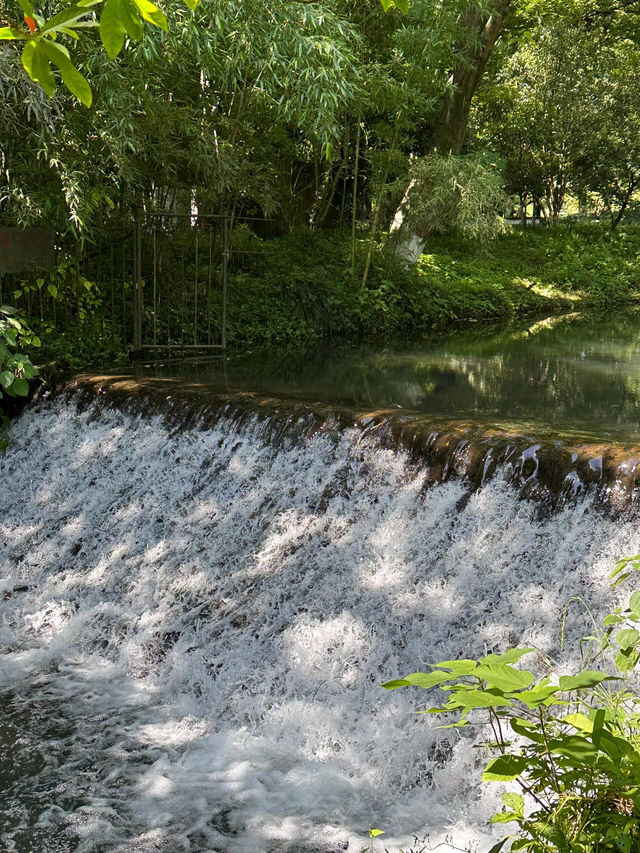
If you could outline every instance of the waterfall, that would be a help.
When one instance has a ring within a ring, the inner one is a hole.
[[[0,838],[7,851],[230,851],[236,853],[359,851],[368,843],[368,828],[379,827],[389,851],[424,835],[485,851],[492,836],[485,823],[499,803],[501,786],[479,785],[483,756],[466,730],[440,730],[438,717],[413,714],[427,696],[417,689],[386,692],[380,683],[452,657],[475,656],[525,642],[559,658],[568,672],[578,659],[577,639],[591,626],[583,605],[571,605],[566,625],[567,648],[560,651],[561,613],[567,601],[578,594],[597,618],[613,604],[607,576],[617,557],[640,551],[640,534],[633,505],[613,513],[590,492],[552,504],[525,497],[503,461],[474,485],[461,476],[433,477],[430,463],[361,425],[291,416],[219,405],[214,418],[173,421],[156,406],[111,405],[73,393],[40,402],[12,425],[10,450],[0,462],[0,724],[5,784],[0,790]]]

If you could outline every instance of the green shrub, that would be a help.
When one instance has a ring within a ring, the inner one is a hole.
[[[12,403],[16,398],[27,398],[30,388],[30,381],[37,376],[38,371],[24,350],[30,347],[40,347],[40,340],[19,316],[17,310],[4,304],[0,308],[0,453],[5,451],[8,439],[2,427],[6,426],[9,408],[13,408]]]
[[[629,689],[626,679],[640,659],[640,589],[631,594],[627,608],[618,608],[605,618],[601,635],[583,638],[585,654],[582,670],[576,675],[556,677],[552,670],[536,680],[532,672],[513,666],[535,649],[519,648],[473,660],[452,660],[434,664],[430,673],[415,673],[382,685],[390,690],[412,685],[425,689],[439,688],[448,698],[427,712],[453,715],[454,719],[442,727],[471,726],[470,713],[478,711],[488,724],[493,738],[482,745],[494,755],[484,769],[483,781],[515,782],[522,791],[503,794],[503,809],[492,817],[491,824],[515,823],[516,831],[493,846],[490,853],[497,853],[509,844],[512,851],[523,850],[532,853],[631,853],[640,849],[640,699]],[[640,568],[640,556],[620,561],[611,573],[616,585]],[[609,660],[617,676],[590,668],[596,659]]]

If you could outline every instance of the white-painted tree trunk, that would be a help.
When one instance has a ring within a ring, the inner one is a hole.
[[[389,230],[393,240],[394,252],[408,267],[415,264],[423,252],[426,242],[426,237],[421,236],[407,225],[407,216],[410,205],[410,195],[416,184],[414,179],[409,184],[402,201],[396,211]]]

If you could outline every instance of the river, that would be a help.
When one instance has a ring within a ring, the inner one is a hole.
[[[640,332],[632,315],[597,321],[561,317],[498,330],[463,331],[431,341],[388,341],[375,346],[321,344],[305,352],[259,353],[240,359],[140,365],[129,375],[94,372],[39,400],[11,426],[11,446],[0,464],[0,840],[8,852],[167,851],[253,853],[361,851],[373,826],[385,830],[384,846],[394,851],[417,835],[485,851],[492,841],[485,822],[499,803],[500,786],[479,786],[482,758],[466,731],[438,729],[439,719],[412,713],[426,697],[417,690],[385,692],[380,683],[442,660],[531,643],[569,671],[578,659],[577,641],[590,625],[584,605],[569,608],[566,647],[559,649],[563,607],[578,594],[597,618],[614,602],[607,575],[618,556],[640,552],[635,473],[640,437]]]

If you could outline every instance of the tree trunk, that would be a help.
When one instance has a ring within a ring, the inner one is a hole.
[[[612,232],[616,230],[622,219],[630,202],[637,185],[637,179],[634,173],[630,173],[628,184],[625,193],[619,193],[620,207],[615,215],[611,206],[610,210],[611,220],[612,221],[611,230]]]
[[[450,87],[444,98],[439,118],[433,131],[429,146],[434,152],[442,155],[459,154],[464,143],[467,129],[472,99],[482,78],[488,60],[502,30],[505,15],[511,0],[496,0],[492,14],[483,14],[476,8],[470,8],[463,14],[461,22],[469,33],[469,47],[463,51],[459,63],[450,76]],[[416,228],[410,229],[405,225],[411,204],[411,194],[416,189],[415,182],[411,181],[397,210],[390,227],[390,233],[395,234],[395,253],[408,264],[414,264],[420,256],[430,233]]]

